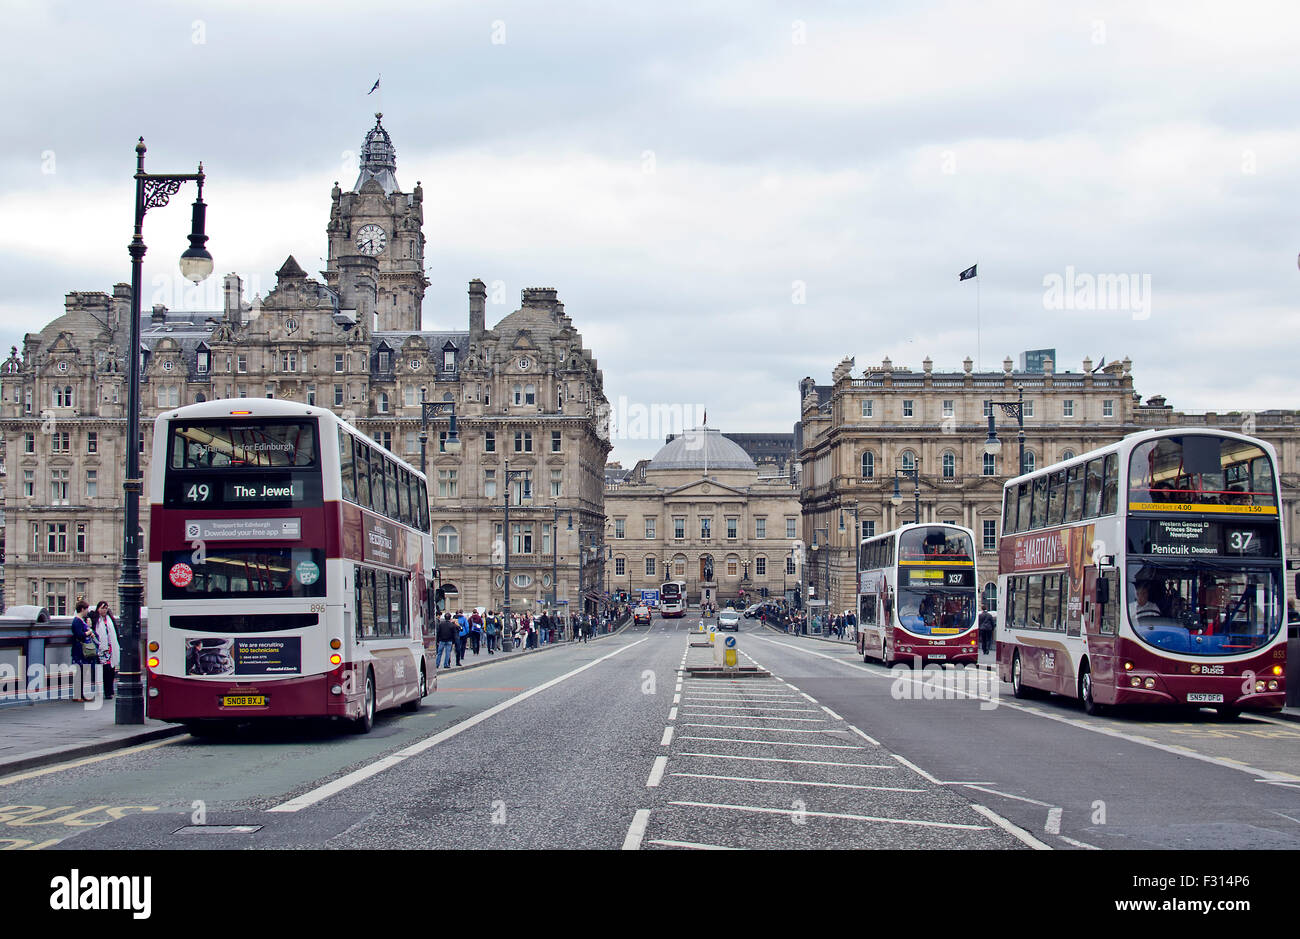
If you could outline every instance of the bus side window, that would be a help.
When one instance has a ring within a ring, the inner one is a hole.
[[[368,445],[359,441],[354,441],[355,450],[356,495],[358,504],[365,508],[371,508],[370,489],[369,458],[369,449]]]
[[[391,519],[400,519],[400,506],[398,496],[398,485],[397,474],[400,468],[390,459],[385,456],[385,465],[386,515]]]
[[[1047,507],[1047,476],[1039,476],[1032,481],[1032,487],[1031,528],[1039,528],[1044,525]]]
[[[398,467],[396,485],[398,513],[397,518],[403,525],[409,525],[409,492],[407,471],[403,467]]]
[[[1086,489],[1084,495],[1084,518],[1093,518],[1101,514],[1102,496],[1102,478],[1103,462],[1100,458],[1086,462]]]
[[[1064,471],[1058,471],[1051,474],[1050,481],[1047,522],[1049,526],[1061,525],[1065,519],[1065,504],[1066,500],[1065,477]]]
[[[1030,510],[1032,487],[1031,482],[1020,483],[1017,498],[1017,515],[1018,519],[1015,531],[1019,532],[1028,530],[1030,526]]]
[[[340,426],[339,431],[340,465],[342,488],[342,498],[351,502],[356,502],[354,470],[353,443],[351,435]]]
[[[1083,499],[1084,469],[1082,465],[1067,467],[1067,489],[1066,522],[1076,522],[1081,520],[1083,516]]]
[[[1002,529],[1003,533],[1010,533],[1016,531],[1016,491],[1012,488],[1004,489],[1004,503]]]
[[[1114,573],[1100,573],[1097,580],[1099,598],[1105,596],[1108,601],[1101,608],[1099,619],[1099,632],[1104,635],[1115,635],[1117,626],[1119,605]]]
[[[386,484],[385,479],[386,459],[380,451],[371,449],[371,499],[373,510],[382,515],[388,515],[388,510],[385,498]]]
[[[1105,457],[1104,483],[1101,513],[1105,515],[1114,514],[1116,510],[1118,483],[1117,454],[1112,453]]]
[[[421,523],[420,528],[426,533],[431,532],[429,513],[429,504],[427,496],[427,485],[425,479],[420,479],[418,483],[419,495],[419,507]]]

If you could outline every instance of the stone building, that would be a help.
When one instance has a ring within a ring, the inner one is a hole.
[[[1285,529],[1291,541],[1287,556],[1300,555],[1296,534],[1300,519],[1300,431],[1295,411],[1190,414],[1176,411],[1157,395],[1143,403],[1134,388],[1130,359],[1096,367],[1085,357],[1081,371],[1057,371],[1049,357],[1034,371],[1016,371],[1009,356],[1000,371],[974,372],[968,356],[961,371],[936,372],[928,357],[919,373],[886,360],[853,378],[853,359],[845,358],[834,371],[830,385],[818,385],[809,377],[800,382],[801,412],[800,439],[802,538],[820,549],[810,552],[806,582],[816,583],[820,594],[827,579],[835,609],[854,608],[855,514],[864,538],[914,521],[917,481],[899,473],[900,506],[892,505],[897,470],[919,470],[920,521],[951,521],[974,530],[981,589],[989,596],[996,576],[1002,486],[1008,475],[1017,475],[1017,423],[991,402],[1015,402],[1020,388],[1024,390],[1027,470],[1047,465],[1111,443],[1134,431],[1175,426],[1208,426],[1251,433],[1274,444],[1279,454]],[[984,453],[989,411],[993,411],[1003,450],[995,458]],[[822,546],[829,542],[829,566]]]
[[[791,551],[798,539],[800,510],[798,492],[786,475],[760,475],[759,468],[743,448],[715,429],[700,429],[669,439],[652,460],[639,462],[623,482],[606,487],[607,588],[612,592],[627,591],[634,599],[642,588],[657,589],[665,580],[685,580],[690,602],[740,600],[754,601],[765,588],[770,596],[781,596],[798,583],[798,567]]]
[[[448,415],[429,415],[426,455],[433,526],[442,580],[452,605],[500,605],[504,592],[502,519],[506,461],[535,498],[531,507],[511,508],[513,604],[518,609],[551,593],[552,508],[574,514],[576,529],[603,525],[603,467],[610,448],[602,373],[552,288],[526,288],[519,308],[488,329],[485,285],[477,278],[468,285],[468,329],[423,329],[424,260],[423,191],[419,183],[407,194],[397,184],[395,148],[378,115],[362,149],[360,173],[351,191],[332,188],[324,280],[311,279],[291,255],[281,266],[268,296],[245,302],[240,277],[226,275],[222,310],[175,313],[158,304],[141,315],[142,469],[147,482],[155,416],[179,405],[220,398],[277,397],[329,408],[417,467],[427,401],[454,405],[464,450],[455,456],[443,450]],[[68,293],[65,311],[0,364],[0,433],[8,453],[5,521],[9,537],[4,598],[9,605],[30,603],[66,613],[77,596],[115,600],[120,563],[130,286],[118,283],[111,293]],[[577,598],[577,535],[563,536],[558,598]],[[141,530],[148,531],[148,506],[142,505]]]

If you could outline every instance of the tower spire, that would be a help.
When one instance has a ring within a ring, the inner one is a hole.
[[[368,180],[373,179],[382,187],[386,195],[390,195],[395,191],[401,191],[395,176],[396,163],[395,150],[388,132],[382,126],[382,112],[375,112],[376,122],[374,126],[367,134],[361,150],[360,161],[360,173],[352,191],[359,191]]]

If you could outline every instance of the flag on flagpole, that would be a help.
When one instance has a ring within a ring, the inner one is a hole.
[[[380,79],[377,79],[373,86],[367,94],[369,95],[379,88],[380,84]]]
[[[959,281],[962,281],[977,277],[977,265],[974,265],[969,268],[959,273]]]

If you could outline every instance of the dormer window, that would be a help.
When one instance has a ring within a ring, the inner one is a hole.
[[[387,351],[382,351],[378,353],[378,362],[377,367],[379,372],[386,372],[390,370],[390,353]]]
[[[443,354],[443,371],[455,371],[456,367],[456,361],[457,347],[449,340],[444,346],[442,350]]]
[[[201,350],[197,353],[196,362],[196,372],[199,374],[207,374],[209,370],[210,358],[210,352]]]

